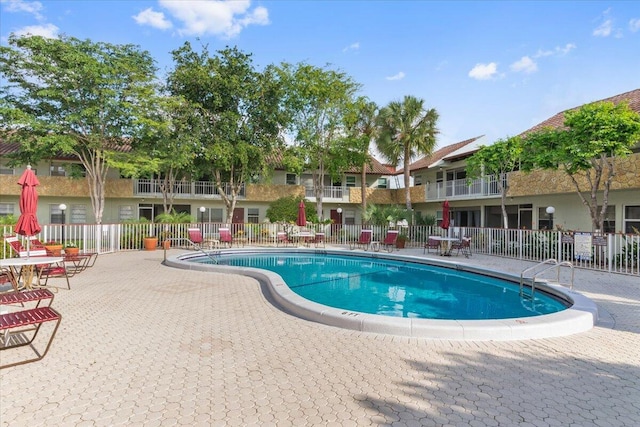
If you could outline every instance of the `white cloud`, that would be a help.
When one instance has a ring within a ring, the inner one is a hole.
[[[474,66],[472,70],[468,72],[469,77],[479,80],[486,80],[490,79],[496,75],[497,71],[497,65],[494,61],[488,64],[479,63]]]
[[[613,22],[611,19],[608,19],[600,25],[593,31],[593,35],[595,36],[602,37],[607,37],[612,34]]]
[[[537,71],[537,64],[528,56],[524,56],[519,60],[510,65],[510,70],[517,72],[523,72],[529,74]]]
[[[354,42],[356,43],[353,43],[343,49],[343,52],[346,52],[352,50],[359,50],[360,46],[360,43],[358,42]]]
[[[8,12],[24,12],[32,14],[38,19],[42,19],[43,18],[40,12],[43,8],[42,3],[35,1],[31,2],[20,0],[0,0],[5,6],[4,10]]]
[[[558,56],[563,56],[569,53],[569,52],[577,47],[574,43],[568,43],[564,46],[557,46],[552,50],[544,50],[540,49],[532,58],[538,58],[557,55]]]
[[[14,32],[18,36],[28,35],[41,36],[45,38],[57,38],[58,36],[59,28],[52,24],[47,24],[43,25],[26,26]]]
[[[191,36],[212,35],[220,35],[230,38],[236,36],[246,27],[253,24],[258,25],[266,25],[270,23],[267,9],[263,7],[257,7],[253,10],[249,10],[251,4],[250,0],[227,1],[213,0],[209,1],[187,0],[182,1],[170,0],[160,0],[159,4],[169,12],[174,18],[182,23],[183,27],[178,30],[180,34]]]
[[[629,23],[629,27],[632,32],[635,32],[640,30],[640,19],[631,19]]]
[[[403,72],[399,72],[395,75],[386,77],[386,80],[394,81],[395,80],[401,80],[405,77],[405,73]]]
[[[172,27],[172,23],[168,20],[167,20],[162,12],[155,12],[152,8],[148,8],[138,14],[133,16],[134,20],[141,25],[147,25],[159,29],[164,30],[168,29]]]

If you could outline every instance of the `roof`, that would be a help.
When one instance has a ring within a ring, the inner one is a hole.
[[[467,157],[475,152],[480,148],[476,146],[470,148],[469,145],[475,142],[485,135],[482,135],[446,146],[435,151],[430,155],[420,159],[410,165],[410,171],[414,172],[436,166],[444,162],[457,160],[461,158]],[[402,173],[402,169],[397,172]]]
[[[615,105],[625,101],[629,103],[630,108],[634,111],[640,113],[640,89],[637,89],[627,92],[597,101],[591,103],[602,102],[613,102]],[[567,111],[575,110],[583,106],[581,105],[561,112],[536,125],[519,135],[523,136],[549,127],[554,128],[563,127],[565,118],[564,116]],[[583,105],[587,105],[592,103],[584,104]]]

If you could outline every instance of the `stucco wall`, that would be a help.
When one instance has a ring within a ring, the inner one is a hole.
[[[509,191],[508,196],[512,197],[536,195],[566,193],[576,192],[575,188],[571,180],[564,172],[548,170],[541,170],[528,173],[522,172],[514,172],[509,175]],[[611,190],[621,190],[636,189],[640,188],[640,154],[634,154],[628,157],[616,159],[616,175],[611,186]],[[583,189],[589,189],[590,187],[582,176],[578,181]]]
[[[304,186],[285,185],[265,184],[252,184],[246,186],[246,201],[264,201],[268,202],[276,200],[280,198],[293,195],[294,196],[304,196],[305,193]]]

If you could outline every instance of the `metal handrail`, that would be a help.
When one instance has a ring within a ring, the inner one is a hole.
[[[573,290],[574,278],[574,267],[572,263],[568,261],[559,262],[555,259],[548,259],[537,264],[522,271],[520,277],[520,296],[523,296],[524,278],[525,273],[535,270],[535,269],[544,265],[553,264],[546,268],[535,273],[531,279],[531,293],[530,297],[533,298],[536,280],[539,275],[555,268],[556,270],[556,284],[563,285],[560,281],[560,267],[567,266],[571,268],[571,278],[568,285],[570,290]]]
[[[169,238],[165,239],[165,241],[167,240],[172,242],[175,241],[185,241],[189,243],[196,251],[200,251],[201,252],[210,259],[213,263],[218,264],[217,260],[212,257],[210,253],[205,251],[202,247],[188,238],[182,237],[178,237],[180,238]],[[164,254],[164,261],[168,260],[167,259],[167,248],[164,244],[163,246]]]

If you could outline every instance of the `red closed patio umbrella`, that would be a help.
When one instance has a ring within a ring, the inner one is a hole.
[[[19,234],[25,236],[32,236],[37,234],[41,231],[41,227],[38,222],[36,214],[37,209],[38,196],[36,190],[36,186],[40,184],[29,164],[17,183],[22,186],[21,195],[19,201],[19,205],[21,214],[15,226],[14,231]],[[27,239],[27,257],[29,257],[29,253],[30,239]]]
[[[443,203],[443,214],[442,221],[440,227],[446,230],[448,229],[450,225],[449,212],[449,203],[446,199]]]
[[[306,226],[306,218],[305,205],[303,201],[301,200],[299,204],[298,209],[297,222],[296,220],[297,225],[302,227]]]

